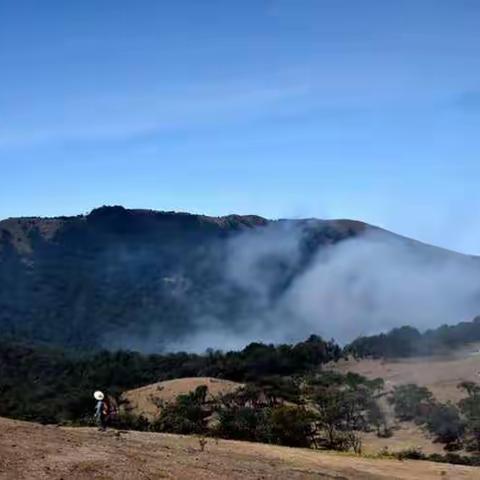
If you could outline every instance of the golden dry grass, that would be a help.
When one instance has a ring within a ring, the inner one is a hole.
[[[200,377],[196,378],[183,378],[160,382],[125,392],[121,398],[128,401],[128,410],[137,415],[142,415],[151,420],[157,416],[160,412],[159,401],[168,402],[174,401],[178,395],[186,394],[195,390],[198,386],[205,385],[208,387],[208,398],[216,397],[223,394],[232,393],[244,385],[226,380],[204,377]]]
[[[390,389],[397,385],[413,383],[429,388],[437,399],[444,402],[449,400],[455,402],[461,399],[463,395],[462,391],[457,388],[458,384],[463,381],[469,381],[480,382],[480,354],[474,354],[480,350],[480,344],[473,344],[448,356],[434,357],[416,357],[407,359],[377,360],[368,359],[340,361],[329,367],[344,373],[353,372],[369,378],[376,378],[380,377],[385,380],[387,389]]]
[[[389,459],[361,458],[355,456],[242,442],[208,440],[205,450],[201,451],[198,439],[194,437],[136,432],[120,433],[111,431],[102,433],[90,428],[66,428],[48,427],[0,418],[0,480],[151,480],[164,479],[187,480],[249,480],[318,480],[322,479],[369,480],[472,480],[480,478],[480,469],[419,461],[401,461]]]
[[[449,355],[433,357],[418,357],[407,359],[377,360],[367,359],[358,360],[350,359],[331,364],[328,368],[344,373],[350,372],[357,373],[371,379],[384,378],[387,392],[392,390],[394,386],[411,383],[427,387],[433,394],[436,399],[443,402],[450,401],[457,403],[465,394],[457,386],[463,381],[480,381],[478,374],[480,370],[480,355],[474,353],[480,349],[480,344],[473,344],[456,351]],[[375,454],[387,447],[390,452],[395,452],[411,448],[419,448],[425,453],[445,453],[441,444],[435,443],[429,434],[422,428],[412,423],[408,422],[397,424],[392,438],[379,438],[373,433],[363,435],[363,446],[365,452]],[[388,415],[393,425],[393,414]]]

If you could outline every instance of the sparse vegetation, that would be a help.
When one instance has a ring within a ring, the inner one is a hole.
[[[423,480],[439,479],[441,471],[446,474],[440,478],[452,479],[478,480],[478,468],[456,468],[447,464],[433,464],[426,462],[406,462],[402,464],[390,456],[384,456],[386,460],[364,456],[324,454],[320,451],[291,449],[288,453],[282,448],[246,442],[242,443],[223,440],[218,442],[202,436],[152,435],[123,433],[119,436],[99,434],[95,430],[50,428],[0,418],[0,448],[3,468],[0,475],[9,480],[23,477],[30,479],[41,477],[75,480],[90,478],[118,478],[139,479],[180,478],[218,480],[242,480],[246,478],[266,478],[278,480],[291,480],[295,478],[317,478],[321,477],[344,478],[372,478],[387,480],[401,476],[408,479]],[[202,453],[200,442],[203,437],[208,442]],[[449,461],[444,455],[439,455],[437,461]],[[467,456],[461,459],[472,462]],[[459,460],[455,455],[450,461]]]
[[[370,381],[357,375],[340,375],[329,372],[320,372],[304,377],[298,383],[286,377],[282,383],[275,379],[276,389],[263,389],[257,385],[249,384],[231,393],[221,395],[214,400],[207,400],[206,390],[198,388],[191,394],[178,396],[176,400],[163,406],[160,416],[148,428],[152,430],[174,433],[193,433],[229,439],[243,440],[277,444],[295,447],[325,448],[345,451],[350,450],[360,453],[362,445],[359,432],[378,428],[375,423],[370,422],[371,412],[376,403],[373,397],[381,385],[381,381]],[[293,384],[295,387],[296,398],[301,401],[294,404],[290,402]],[[272,381],[266,381],[267,387]]]
[[[412,384],[396,387],[393,392],[391,399],[397,416],[400,420],[405,421],[413,420],[418,424],[423,425],[434,437],[436,442],[445,444],[445,449],[450,451],[459,449],[465,444],[470,451],[480,452],[480,386],[472,382],[464,382],[458,386],[465,390],[468,396],[455,405],[451,402],[441,403],[434,400],[430,391],[426,388]]]

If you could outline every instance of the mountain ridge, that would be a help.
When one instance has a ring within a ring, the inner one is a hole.
[[[279,222],[309,223],[314,222],[320,222],[337,226],[357,232],[365,228],[378,228],[357,220],[343,219],[337,219],[325,220],[314,218],[288,219],[284,218],[276,219],[269,219],[256,215],[246,215],[230,214],[222,216],[211,216],[180,211],[167,211],[148,209],[128,209],[121,206],[103,206],[94,209],[87,214],[68,216],[43,217],[39,216],[11,217],[0,220],[0,247],[3,235],[23,235],[32,233],[35,229],[47,239],[51,239],[61,226],[72,224],[79,224],[91,222],[124,221],[135,219],[139,221],[135,226],[141,226],[140,221],[165,221],[176,219],[186,222],[217,226],[221,228],[251,228]],[[7,240],[4,236],[3,241]]]
[[[86,214],[49,216],[28,216],[8,217],[0,220],[0,250],[2,245],[2,235],[17,233],[19,226],[24,232],[35,227],[49,239],[62,224],[79,223],[87,222],[92,218],[104,219],[113,214],[128,216],[136,216],[144,219],[167,220],[173,218],[179,218],[196,222],[214,225],[225,228],[233,227],[238,228],[251,228],[276,223],[287,222],[303,224],[314,223],[321,223],[329,225],[355,233],[359,233],[367,229],[383,232],[416,244],[441,251],[465,256],[471,258],[480,259],[480,256],[473,255],[421,241],[375,225],[359,220],[344,218],[322,219],[316,217],[288,218],[283,217],[272,219],[254,214],[231,214],[216,216],[181,211],[132,208],[128,208],[118,205],[106,205],[95,208]]]

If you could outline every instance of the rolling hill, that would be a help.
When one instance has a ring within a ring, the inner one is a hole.
[[[155,419],[159,414],[161,407],[161,403],[173,402],[180,395],[184,395],[192,392],[199,386],[207,385],[208,391],[207,401],[212,398],[234,392],[243,386],[243,384],[221,379],[205,377],[194,377],[169,380],[145,386],[124,392],[122,396],[122,400],[126,401],[128,406],[128,411],[138,416],[141,415],[150,420]]]

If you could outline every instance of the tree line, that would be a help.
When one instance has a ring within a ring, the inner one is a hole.
[[[127,351],[82,353],[8,342],[0,342],[0,416],[5,416],[44,423],[57,423],[75,421],[91,409],[92,404],[91,395],[94,390],[101,389],[119,397],[123,391],[159,381],[183,377],[209,376],[244,382],[252,382],[268,376],[288,376],[307,372],[328,362],[338,360],[342,354],[341,348],[332,341],[325,341],[317,336],[312,336],[305,341],[292,345],[268,345],[260,343],[252,343],[242,350],[229,352],[209,351],[203,355],[185,353],[157,354],[147,355]]]
[[[396,358],[447,353],[452,350],[468,343],[480,341],[480,315],[471,322],[463,322],[452,326],[444,325],[436,329],[431,329],[422,333],[413,327],[407,326],[393,329],[389,332],[371,336],[360,337],[344,348],[344,354],[362,358],[366,357],[381,358]]]

